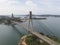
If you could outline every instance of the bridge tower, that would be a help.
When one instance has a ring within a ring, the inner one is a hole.
[[[30,11],[29,14],[29,19],[32,19],[32,11]]]
[[[14,18],[13,12],[12,14],[12,18]]]
[[[28,29],[32,29],[33,31],[33,26],[32,15],[32,11],[29,11],[29,18]]]

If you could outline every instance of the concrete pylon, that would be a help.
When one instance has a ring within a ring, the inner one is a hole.
[[[33,31],[33,26],[32,15],[32,11],[29,11],[29,18],[28,22],[29,20],[28,25],[28,29],[32,29]]]
[[[13,12],[12,14],[12,18],[14,18]]]

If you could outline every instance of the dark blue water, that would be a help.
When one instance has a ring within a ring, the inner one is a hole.
[[[13,26],[9,25],[2,25],[1,23],[0,28],[0,45],[18,45],[19,39],[20,41],[21,36],[27,34],[27,30],[26,32],[23,28],[20,27],[22,26],[17,25]],[[33,20],[33,25],[34,31],[39,32],[43,32],[45,34],[52,35],[54,35],[60,39],[60,18],[49,17],[49,18],[46,19],[48,20]],[[23,25],[27,25],[29,23],[25,22]],[[50,34],[50,33],[51,33],[52,34]]]

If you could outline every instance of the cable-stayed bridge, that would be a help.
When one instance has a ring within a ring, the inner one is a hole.
[[[30,10],[29,18],[26,19],[26,16],[25,19],[29,21],[28,26],[20,25],[21,24],[15,21],[10,20],[12,21],[10,22],[17,24],[23,28],[30,33],[34,35],[48,43],[48,44],[53,45],[60,45],[60,43],[57,42],[51,39],[46,36],[34,31],[33,26],[32,18],[33,20],[32,16],[32,12]],[[32,27],[33,28],[30,28],[30,24]],[[43,18],[42,17],[42,19],[43,19]]]
[[[48,43],[48,44],[53,45],[60,45],[59,43],[49,38],[45,35],[43,35],[35,31],[34,32],[33,25],[33,20],[45,20],[47,18],[40,18],[42,17],[37,18],[36,16],[43,16],[41,15],[33,15],[31,11],[30,11],[28,15],[27,15],[23,18],[21,20],[22,20],[24,21],[22,22],[27,21],[28,21],[28,26],[22,25],[21,26],[19,22],[18,22],[20,20],[21,19],[18,18],[15,18],[12,13],[12,18],[7,17],[9,18],[6,17],[6,19],[4,16],[2,20],[5,20],[6,23],[7,21],[8,23],[14,25],[14,24],[18,24],[18,25],[23,28],[30,33],[34,35]],[[45,29],[46,26],[43,27],[42,24],[45,25],[43,23],[39,24],[42,26],[47,33],[50,32],[48,33],[54,35],[54,33],[50,31],[48,31]],[[16,19],[20,19],[19,20],[17,21],[18,20]],[[49,29],[48,28],[48,30],[49,30]],[[3,22],[4,22],[4,21],[3,21]]]

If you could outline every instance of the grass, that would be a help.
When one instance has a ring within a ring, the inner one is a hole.
[[[43,41],[43,43],[40,42],[40,39],[33,35],[32,36],[28,36],[25,41],[26,41],[27,45],[49,45],[49,44]]]
[[[57,37],[56,39],[56,36],[50,36],[46,35],[47,37],[59,43],[60,43],[60,41]],[[43,35],[45,34],[41,33],[39,34]]]
[[[54,36],[48,36],[48,35],[46,36],[53,40],[59,43],[60,43],[60,39],[59,39]]]

